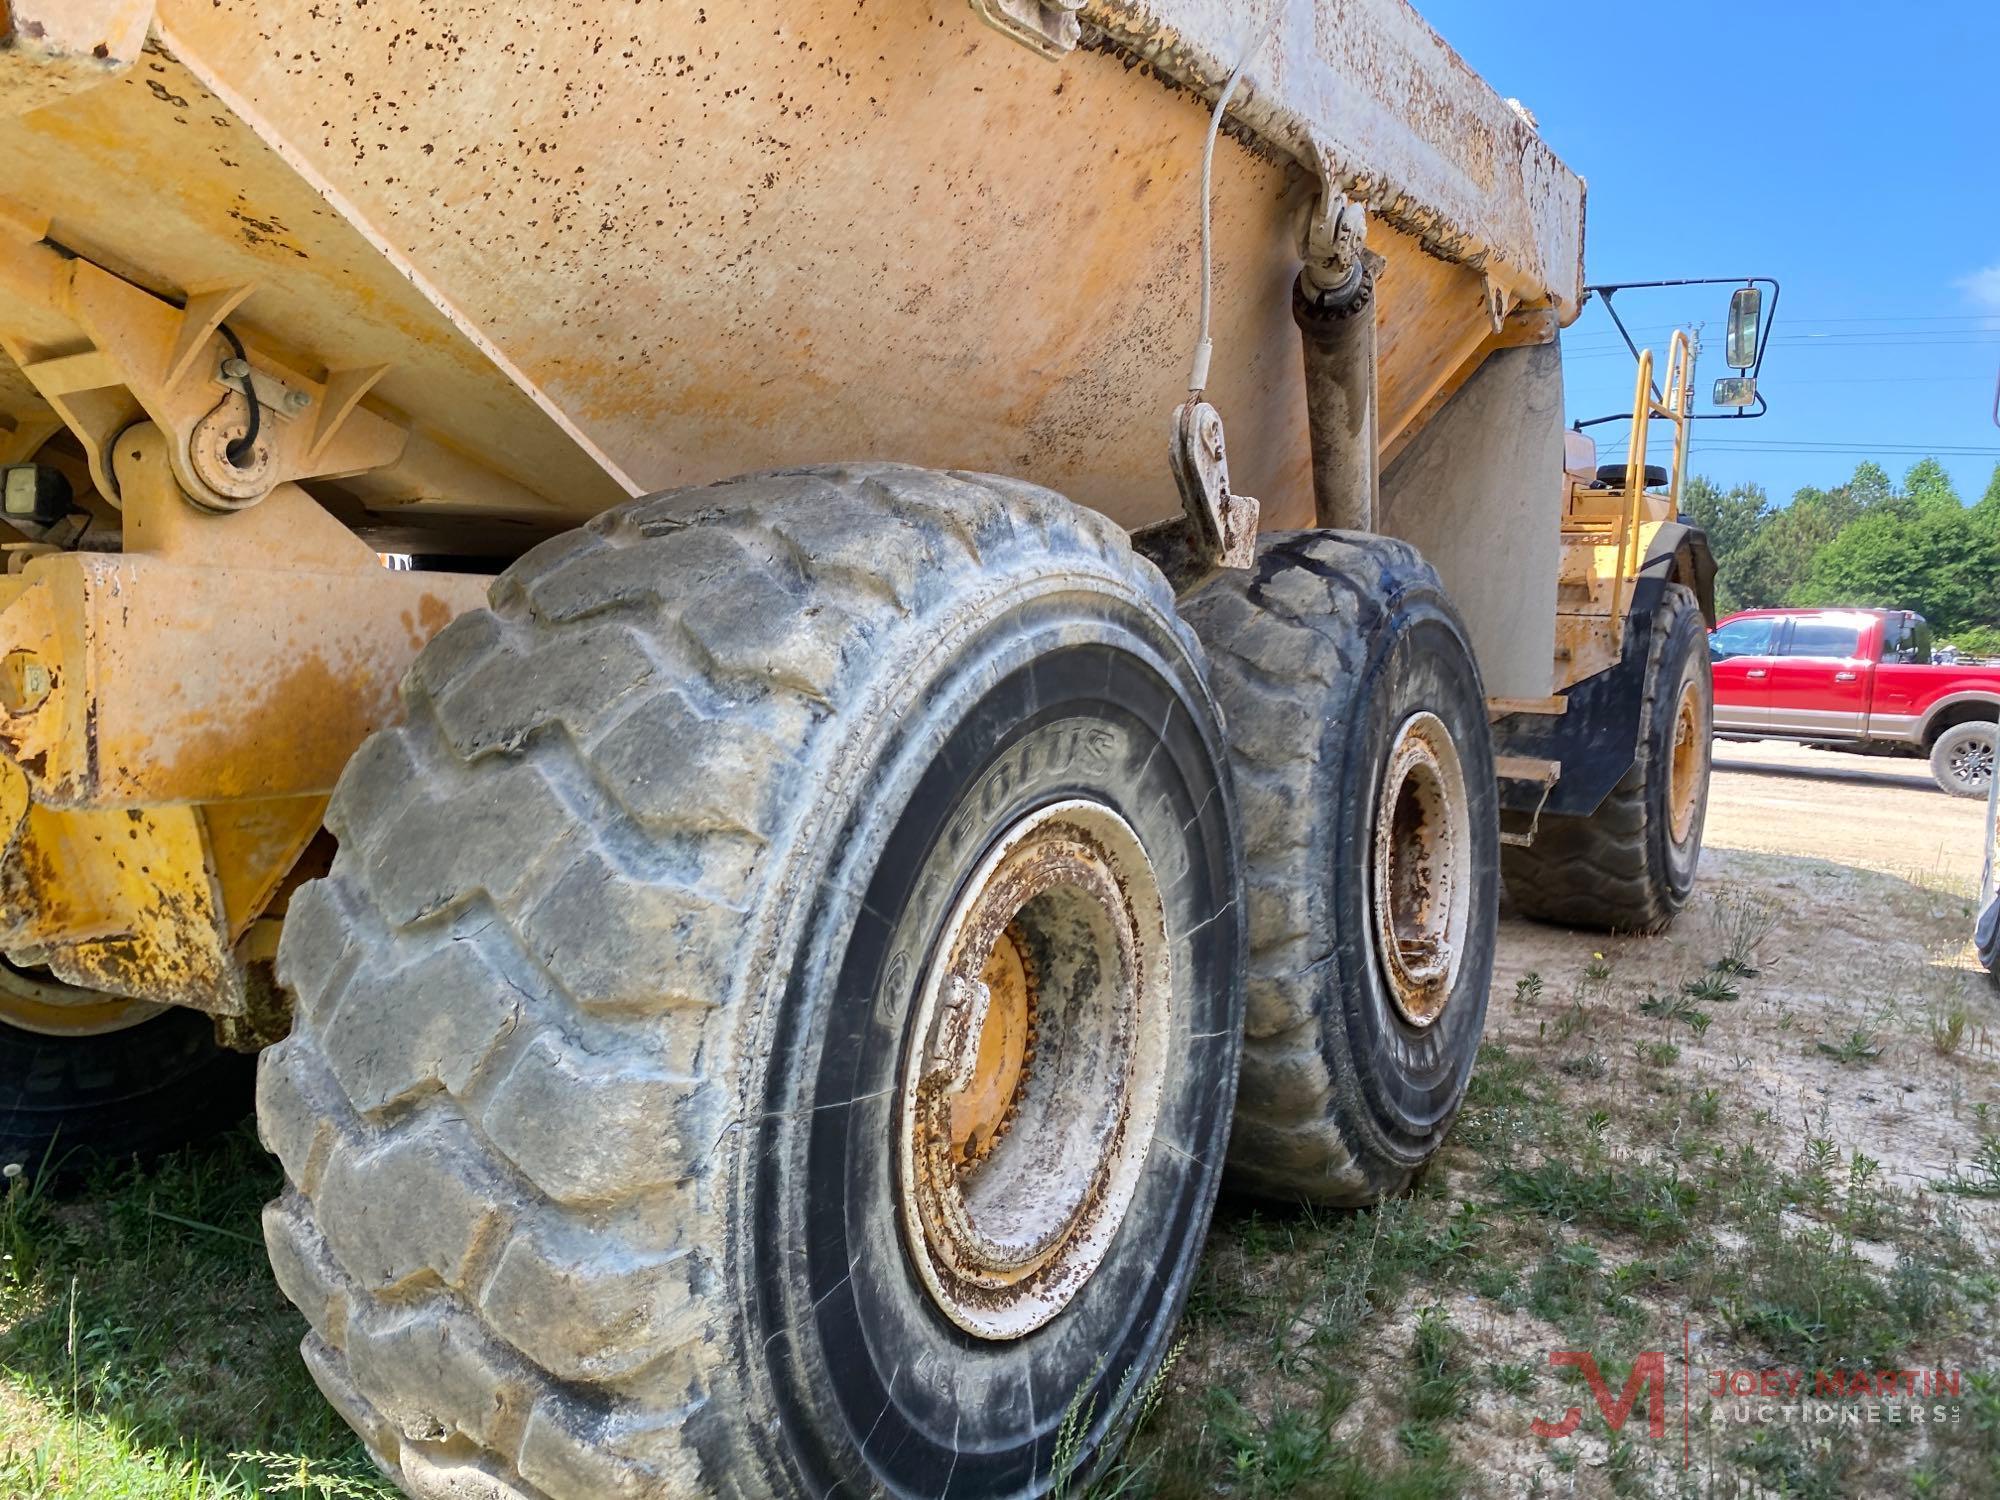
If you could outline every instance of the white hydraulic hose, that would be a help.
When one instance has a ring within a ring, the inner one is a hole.
[[[1201,180],[1201,252],[1199,333],[1189,380],[1189,392],[1197,398],[1205,391],[1212,354],[1211,323],[1212,279],[1211,185],[1215,147],[1225,110],[1246,68],[1258,49],[1259,37],[1254,35],[1245,45],[1214,106],[1204,145]]]

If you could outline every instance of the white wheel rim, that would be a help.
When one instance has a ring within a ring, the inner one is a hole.
[[[1424,711],[1406,718],[1393,741],[1375,801],[1371,840],[1373,932],[1380,968],[1394,1004],[1407,1022],[1422,1029],[1433,1025],[1446,1007],[1461,965],[1472,896],[1470,807],[1461,762],[1448,729],[1437,715]]]
[[[1152,864],[1133,829],[1111,808],[1072,799],[1033,812],[1011,826],[973,873],[944,925],[917,996],[898,1109],[899,1197],[906,1244],[931,1296],[954,1324],[983,1339],[1016,1339],[1056,1317],[1096,1272],[1116,1235],[1140,1180],[1163,1094],[1172,1019],[1171,980],[1163,902]],[[1025,1013],[1025,1056],[1010,1051]],[[1005,1090],[1005,1111],[994,1119],[996,1090]]]

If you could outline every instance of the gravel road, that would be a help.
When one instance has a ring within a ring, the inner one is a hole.
[[[1734,743],[1717,740],[1705,839],[1705,846],[1815,857],[1971,892],[1980,874],[1984,803],[1950,796],[1936,787],[1923,760],[1849,755],[1781,742]]]

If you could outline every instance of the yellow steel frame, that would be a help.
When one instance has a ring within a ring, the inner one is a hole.
[[[196,508],[176,481],[170,435],[144,420],[122,430],[112,448],[124,548],[117,553],[31,551],[21,569],[0,578],[0,947],[14,964],[46,966],[64,984],[136,1001],[192,1006],[226,1018],[254,1015],[251,966],[269,958],[283,886],[312,840],[339,770],[369,731],[398,717],[393,686],[423,644],[454,616],[484,601],[485,577],[395,571],[295,484],[281,483],[255,507],[227,514]]]

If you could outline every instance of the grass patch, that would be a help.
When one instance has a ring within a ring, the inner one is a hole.
[[[1467,1492],[1473,1473],[1446,1452],[1408,1450],[1435,1448],[1426,1436],[1435,1430],[1418,1426],[1414,1445],[1404,1443],[1405,1452],[1391,1459],[1371,1459],[1329,1436],[1339,1412],[1320,1407],[1305,1410],[1287,1406],[1261,1419],[1225,1390],[1211,1402],[1212,1425],[1224,1457],[1221,1477],[1216,1481],[1161,1487],[1161,1496],[1213,1495],[1218,1492],[1260,1500],[1283,1496],[1309,1497],[1313,1500],[1456,1500]]]
[[[1926,1017],[1926,1028],[1934,1049],[1941,1055],[1949,1056],[1959,1051],[1964,1042],[1971,1018],[1968,1010],[1961,1000],[1935,1002]]]
[[[258,1212],[280,1187],[279,1171],[246,1124],[216,1142],[177,1153],[146,1169],[128,1164],[101,1168],[61,1202],[37,1191],[25,1176],[10,1183],[0,1214],[0,1364],[0,1376],[21,1409],[7,1412],[0,1444],[0,1494],[30,1500],[59,1497],[243,1497],[300,1493],[388,1500],[396,1492],[375,1476],[352,1433],[319,1396],[296,1353],[304,1322],[275,1286],[263,1249]]]
[[[1683,987],[1683,992],[1690,1001],[1700,1005],[1733,1003],[1740,998],[1740,992],[1729,974],[1712,970],[1687,981]]]
[[[1828,1496],[1846,1493],[1848,1489],[1844,1472],[1851,1458],[1847,1443],[1792,1427],[1760,1427],[1732,1449],[1730,1457],[1762,1485],[1765,1493],[1788,1496]]]
[[[1442,1307],[1434,1304],[1420,1311],[1412,1343],[1412,1358],[1416,1379],[1410,1395],[1410,1415],[1412,1422],[1432,1425],[1461,1414],[1468,1400],[1467,1391],[1470,1382],[1463,1356],[1463,1339]]]
[[[1551,1158],[1529,1168],[1500,1167],[1492,1174],[1492,1183],[1504,1204],[1562,1222],[1635,1235],[1643,1244],[1677,1238],[1687,1232],[1690,1213],[1701,1196],[1695,1186],[1672,1172],[1630,1163],[1590,1170],[1563,1158]]]
[[[1638,1006],[1640,1014],[1670,1022],[1682,1022],[1694,1028],[1699,1021],[1699,1029],[1705,1029],[1711,1017],[1699,1009],[1690,992],[1685,989],[1670,995],[1649,994]]]
[[[1758,973],[1757,961],[1763,945],[1775,930],[1781,914],[1780,905],[1767,894],[1744,885],[1731,885],[1717,893],[1710,901],[1711,923],[1723,951],[1711,966],[1711,972],[1726,977],[1755,977]]]
[[[1905,1254],[1887,1277],[1857,1251],[1854,1240],[1837,1229],[1816,1225],[1794,1230],[1775,1223],[1755,1231],[1744,1288],[1728,1309],[1735,1329],[1761,1343],[1781,1362],[1808,1368],[1893,1368],[1913,1340],[1934,1330],[1954,1299],[1949,1271],[1932,1259]]]
[[[1601,1080],[1609,1075],[1609,1062],[1602,1053],[1594,1051],[1566,1058],[1557,1064],[1558,1070],[1567,1076],[1589,1080]]]
[[[1880,1056],[1883,1050],[1876,1033],[1863,1028],[1855,1028],[1837,1043],[1832,1044],[1822,1041],[1815,1043],[1817,1051],[1844,1065],[1870,1061]]]
[[[1981,1132],[1972,1157],[1963,1165],[1955,1164],[1938,1186],[1945,1192],[1961,1196],[1987,1198],[2000,1198],[2000,1135]]]
[[[1680,1047],[1666,1039],[1635,1042],[1633,1051],[1635,1060],[1644,1066],[1656,1069],[1668,1069],[1679,1061],[1681,1054]],[[1704,1016],[1702,1025],[1705,1030],[1706,1020]]]

